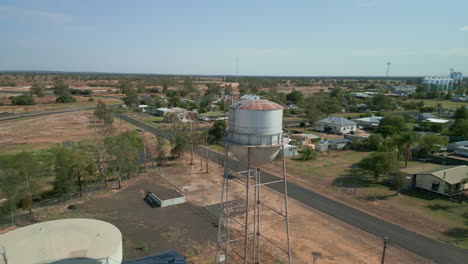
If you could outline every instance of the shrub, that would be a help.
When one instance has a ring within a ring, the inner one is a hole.
[[[74,98],[70,95],[64,95],[57,97],[56,102],[57,103],[71,103],[76,102],[76,99]]]
[[[34,105],[35,103],[34,99],[29,95],[22,95],[18,96],[12,97],[12,104],[15,105]]]
[[[95,99],[91,97],[91,98],[88,99],[89,102],[91,102],[95,101]]]

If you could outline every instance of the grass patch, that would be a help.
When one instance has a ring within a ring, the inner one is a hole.
[[[166,238],[169,242],[174,242],[178,240],[179,240],[179,238],[187,232],[187,230],[180,228],[176,228],[172,226],[169,226],[166,230],[161,233],[162,236]]]
[[[224,154],[224,146],[220,144],[211,144],[213,145],[208,145],[207,147],[212,150],[220,152],[223,152]]]
[[[468,106],[468,103],[466,102],[455,102],[446,100],[442,100],[422,99],[410,99],[412,100],[408,100],[408,102],[418,102],[423,101],[425,107],[435,107],[439,104],[441,104],[443,108],[451,109],[455,109],[460,107],[461,106]]]

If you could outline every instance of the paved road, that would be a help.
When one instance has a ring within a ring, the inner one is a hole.
[[[444,243],[421,235],[393,224],[341,203],[323,196],[293,183],[288,183],[288,193],[289,197],[297,200],[313,208],[321,211],[342,221],[379,237],[388,237],[390,242],[419,255],[433,260],[438,263],[457,264],[464,264],[468,263],[468,250],[455,247]],[[165,133],[153,127],[122,114],[122,119],[136,126],[141,127],[154,134],[161,136],[167,136]],[[223,155],[210,150],[208,155],[211,160],[218,163],[222,161]],[[279,180],[276,176],[263,172],[262,177],[266,181]],[[281,184],[272,184],[267,186],[281,193],[284,191]],[[234,160],[230,160],[231,165],[234,169],[241,170],[246,168],[240,168],[240,164]]]

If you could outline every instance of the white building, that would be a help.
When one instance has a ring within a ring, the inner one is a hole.
[[[464,165],[459,166],[445,166],[431,170],[427,171],[420,172],[413,175],[413,180],[416,187],[430,191],[449,196],[455,195],[468,187],[468,183],[464,183],[463,180],[467,178],[468,170],[468,166]]]
[[[319,131],[330,133],[341,134],[355,134],[357,125],[356,123],[345,118],[341,117],[333,116],[331,116],[324,119],[317,121],[315,125],[315,129]]]

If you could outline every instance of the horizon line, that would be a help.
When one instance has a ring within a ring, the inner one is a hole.
[[[0,73],[45,73],[68,74],[83,74],[106,75],[104,74],[113,75],[147,75],[170,76],[187,76],[210,77],[259,77],[282,78],[347,78],[387,78],[386,76],[382,75],[253,75],[217,74],[199,74],[177,73],[170,73],[166,74],[162,73],[148,73],[126,72],[117,72],[83,71],[71,71],[49,70],[0,70]],[[420,75],[401,75],[397,76],[388,76],[388,78],[420,78],[427,77]]]

